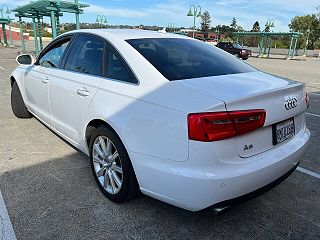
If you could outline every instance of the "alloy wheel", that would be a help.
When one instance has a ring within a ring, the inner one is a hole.
[[[116,194],[120,191],[123,181],[123,172],[121,160],[118,151],[112,141],[108,138],[104,136],[98,136],[95,140],[93,145],[92,152],[93,162],[95,173],[101,185],[108,193],[112,194]]]

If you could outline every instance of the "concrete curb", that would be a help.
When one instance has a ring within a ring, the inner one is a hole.
[[[14,232],[13,229],[4,201],[0,190],[0,239],[5,240],[16,240],[16,237]]]

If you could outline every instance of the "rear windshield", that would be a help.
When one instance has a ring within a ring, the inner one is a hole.
[[[126,41],[133,47],[145,58],[165,77],[170,81],[195,78],[242,73],[257,71],[255,69],[232,56],[215,47],[210,45],[210,44],[190,39],[170,38],[151,38],[147,39],[131,39]]]
[[[237,48],[242,49],[242,46],[238,43],[234,43],[232,44],[234,48]]]

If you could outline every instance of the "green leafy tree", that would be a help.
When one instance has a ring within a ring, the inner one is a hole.
[[[252,32],[259,32],[260,30],[260,25],[258,21],[256,21],[253,26],[252,28]]]
[[[257,36],[248,36],[247,41],[248,46],[253,47],[257,47],[259,42],[259,37]],[[253,26],[251,30],[251,32],[260,32],[260,25],[258,21],[256,21],[253,25]]]
[[[234,16],[230,25],[231,29],[232,28],[235,32],[237,28],[237,22],[235,17]]]
[[[298,42],[298,46],[299,48],[303,48],[306,41],[306,37],[308,33],[307,33],[309,28],[310,31],[308,49],[314,49],[315,46],[314,46],[317,41],[320,37],[320,20],[315,13],[311,15],[297,16],[292,19],[290,25],[289,23],[289,28],[293,31],[298,31],[303,33],[305,37],[300,37]]]
[[[205,11],[201,16],[201,31],[206,32],[208,32],[209,28],[210,30],[211,21],[211,17],[209,12],[207,11]]]

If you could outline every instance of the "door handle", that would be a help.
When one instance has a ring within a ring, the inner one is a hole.
[[[42,79],[42,83],[45,84],[47,84],[49,82],[49,78],[46,76],[45,75]]]
[[[78,88],[77,90],[77,94],[81,96],[85,97],[90,95],[90,91],[86,90],[88,89],[84,87],[82,88]]]

